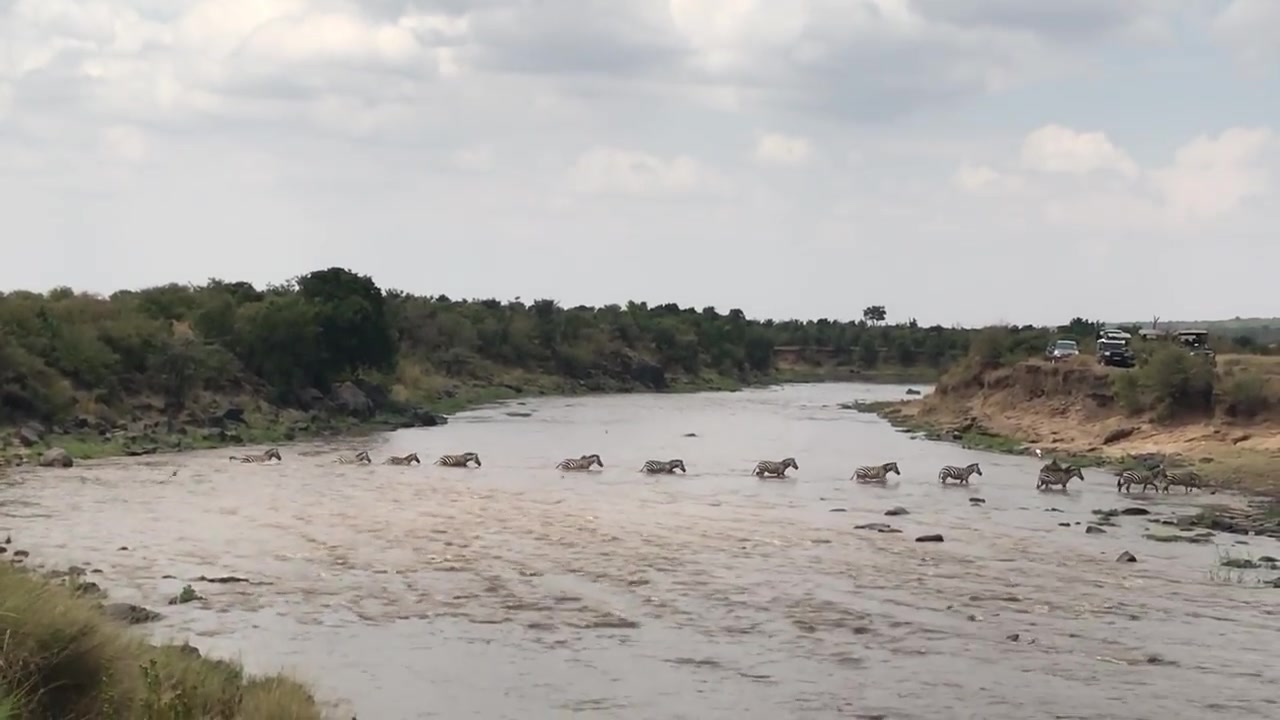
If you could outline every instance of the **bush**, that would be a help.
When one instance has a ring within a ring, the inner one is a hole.
[[[0,706],[9,709],[3,717],[33,720],[47,718],[113,718],[121,720],[194,720],[206,718],[259,718],[263,720],[318,720],[323,716],[315,699],[305,687],[282,676],[256,677],[247,675],[237,663],[198,657],[177,646],[153,646],[132,635],[126,627],[106,618],[91,601],[75,597],[68,588],[54,585],[32,573],[0,565],[0,633],[5,639],[0,648]]]
[[[1225,397],[1227,402],[1226,411],[1229,416],[1241,418],[1253,418],[1268,409],[1270,405],[1270,398],[1267,393],[1266,379],[1254,371],[1245,371],[1230,378],[1226,384]]]

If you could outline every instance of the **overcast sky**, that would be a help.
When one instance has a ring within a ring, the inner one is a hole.
[[[1280,314],[1275,281],[1280,257],[1280,0],[0,0],[0,288],[110,290],[213,277],[267,283],[335,264],[372,275],[383,287],[458,297],[553,297],[565,305],[641,300],[744,309],[750,316],[855,318],[870,303],[925,323],[1064,322],[1071,317],[1196,319]]]

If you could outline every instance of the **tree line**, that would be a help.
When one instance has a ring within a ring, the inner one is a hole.
[[[43,293],[20,291],[0,294],[0,422],[62,418],[86,408],[118,407],[137,396],[161,397],[166,408],[180,409],[200,394],[253,393],[281,405],[297,404],[304,394],[356,376],[397,388],[403,398],[429,404],[434,398],[413,396],[423,387],[438,388],[440,383],[414,383],[416,377],[499,384],[512,373],[556,378],[588,390],[658,389],[707,377],[740,384],[769,379],[778,371],[780,347],[793,362],[872,370],[880,367],[944,369],[969,351],[969,331],[907,322],[887,325],[884,305],[867,306],[860,320],[753,320],[740,311],[629,302],[625,305],[563,307],[553,300],[463,300],[380,289],[372,278],[336,267],[308,273],[282,284],[263,287],[214,279],[202,285],[171,284],[98,296],[62,287]]]

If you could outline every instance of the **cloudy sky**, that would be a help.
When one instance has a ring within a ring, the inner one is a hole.
[[[370,274],[383,286],[458,297],[554,297],[566,305],[637,300],[741,308],[756,317],[856,317],[866,304],[886,304],[891,320],[913,316],[927,323],[1062,322],[1075,315],[1113,319],[1280,315],[1275,283],[1280,253],[1280,0],[0,0],[0,289],[67,286],[97,291],[217,277],[267,283],[335,264]]]

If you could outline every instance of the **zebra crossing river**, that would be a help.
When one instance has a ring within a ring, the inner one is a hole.
[[[287,669],[311,684],[342,713],[366,719],[689,718],[849,718],[1025,720],[1029,718],[1259,718],[1280,716],[1279,595],[1255,582],[1278,573],[1221,574],[1219,553],[1280,556],[1275,541],[1220,534],[1207,544],[1151,542],[1149,517],[1121,517],[1103,533],[1085,533],[1093,509],[1144,505],[1156,514],[1209,501],[1201,492],[1118,496],[1113,475],[1090,469],[1065,492],[1035,490],[1041,459],[988,454],[911,438],[871,415],[838,408],[842,401],[904,398],[904,386],[828,384],[723,393],[556,398],[493,406],[458,415],[445,427],[404,430],[366,441],[282,446],[282,463],[228,463],[226,450],[84,463],[71,470],[20,469],[0,486],[0,527],[48,565],[87,564],[113,599],[156,607],[165,617],[144,630],[242,660],[251,670]],[[901,468],[882,485],[850,481],[855,468],[893,462]],[[939,468],[977,462],[984,471],[965,484],[938,482]],[[753,476],[757,461],[793,457],[797,466],[781,478]],[[642,474],[646,460],[684,459],[688,474]],[[477,452],[483,467],[441,467],[435,457]],[[163,602],[190,581],[206,600],[170,607]],[[596,453],[604,464],[562,473],[557,462]],[[373,464],[337,464],[334,457],[368,448]],[[385,457],[421,454],[422,465],[384,465]],[[229,575],[251,582],[192,582],[190,578]],[[944,535],[943,543],[914,542],[929,532]],[[902,533],[856,528],[886,522]],[[1136,554],[1137,563],[1114,562],[1123,550]]]

